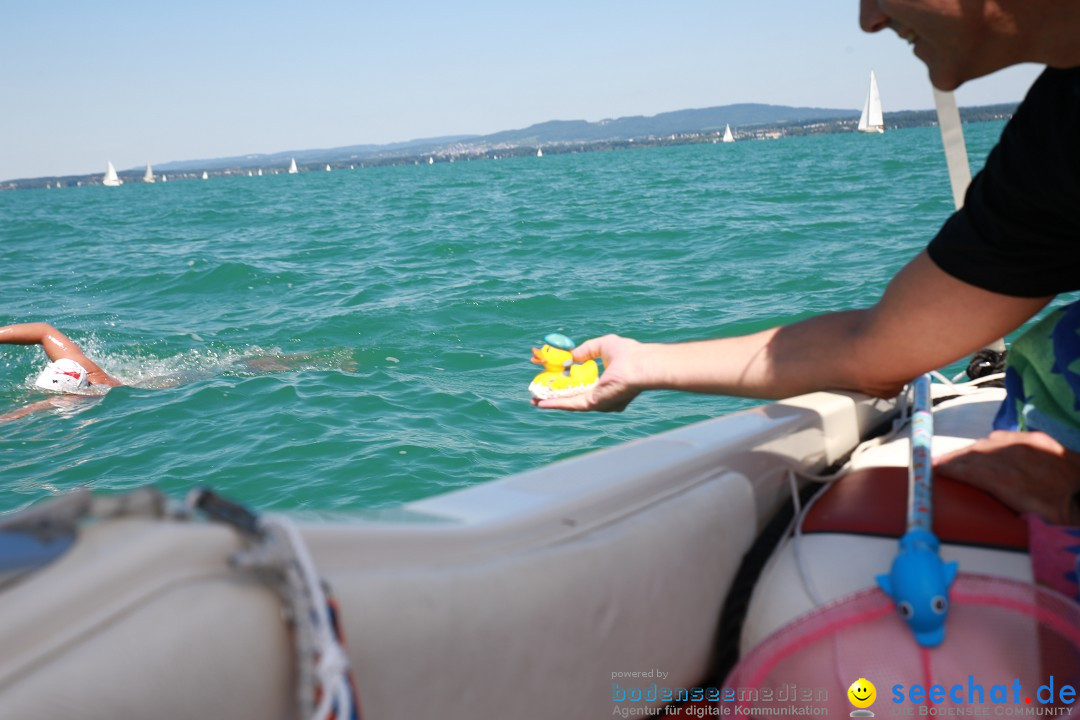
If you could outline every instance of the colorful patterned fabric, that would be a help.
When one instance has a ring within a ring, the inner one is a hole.
[[[1030,554],[1034,579],[1037,583],[1051,588],[1075,600],[1080,601],[1080,586],[1078,586],[1078,570],[1080,570],[1080,527],[1057,526],[1048,523],[1038,516],[1033,514],[1024,516],[1028,523]]]
[[[1007,396],[994,421],[994,429],[1041,431],[1051,436],[1070,450],[1080,452],[1080,301],[1053,311],[1026,332],[1011,345],[1008,355],[1005,381]]]

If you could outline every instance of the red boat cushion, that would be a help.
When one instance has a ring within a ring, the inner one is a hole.
[[[899,538],[905,531],[908,491],[908,470],[904,467],[879,467],[856,470],[827,488],[808,513],[803,524],[803,533],[819,532],[861,534]],[[965,483],[935,473],[933,480],[933,532],[944,543],[960,544],[1026,551],[1028,547],[1028,528],[1022,517],[993,497]]]

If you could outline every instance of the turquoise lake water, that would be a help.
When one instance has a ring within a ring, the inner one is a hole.
[[[577,154],[254,177],[0,193],[0,324],[47,320],[77,341],[104,369],[132,384],[99,397],[0,424],[0,513],[77,486],[117,491],[151,483],[177,497],[199,483],[260,509],[330,512],[382,508],[481,482],[756,404],[752,401],[669,393],[643,395],[623,414],[571,414],[533,409],[526,389],[536,370],[529,353],[547,332],[560,331],[578,341],[611,331],[649,341],[698,339],[753,331],[821,312],[872,303],[893,273],[925,245],[950,212],[952,200],[937,128],[914,128],[873,136],[850,134]],[[46,359],[38,347],[0,346],[0,414],[46,397],[32,385]],[[964,126],[973,167],[978,168],[1001,132],[1001,122]]]

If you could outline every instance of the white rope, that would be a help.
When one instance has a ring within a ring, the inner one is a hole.
[[[973,392],[977,389],[977,386],[991,382],[1005,379],[1005,373],[1001,372],[984,376],[955,386],[956,390],[962,394]],[[935,371],[932,374],[946,384],[953,385],[960,378],[966,376],[966,371],[960,373],[953,377],[951,381],[947,381],[941,374]]]
[[[804,589],[814,606],[818,606],[822,604],[821,596],[813,582],[812,577],[806,567],[805,559],[802,553],[802,525],[806,514],[825,490],[821,490],[813,496],[806,504],[802,511],[797,513],[795,517],[792,545],[797,570]],[[795,482],[795,473],[793,472],[788,475],[794,485]]]
[[[313,720],[325,720],[334,714],[338,720],[350,720],[353,716],[353,697],[349,674],[349,660],[335,633],[327,598],[310,554],[296,525],[284,516],[257,517],[241,506],[218,498],[205,489],[196,489],[189,495],[188,506],[201,509],[212,517],[237,529],[249,542],[247,549],[231,556],[232,566],[269,574],[284,600],[295,627],[299,681],[298,700],[302,716]],[[11,532],[28,528],[40,533],[43,529],[73,532],[81,520],[139,516],[190,518],[190,511],[187,506],[169,502],[163,494],[152,488],[142,488],[125,494],[112,496],[92,496],[88,491],[78,491],[0,521],[0,529]],[[315,689],[321,687],[322,695],[316,706]]]
[[[309,552],[295,524],[285,516],[272,515],[261,518],[261,528],[285,550],[284,567],[285,591],[291,596],[299,651],[300,679],[299,698],[302,713],[306,714],[313,705],[316,686],[322,689],[321,700],[309,716],[312,720],[326,720],[333,713],[341,720],[347,720],[352,714],[352,701],[348,677],[349,663],[347,655],[335,636],[328,608],[328,602]],[[318,657],[314,673],[308,660]]]
[[[279,515],[266,515],[258,518],[256,532],[251,535],[255,543],[247,551],[233,555],[232,562],[235,566],[269,573],[284,601],[294,627],[298,676],[297,699],[300,717],[312,720],[326,720],[332,716],[340,720],[349,720],[353,715],[353,697],[349,674],[349,660],[335,633],[326,595],[310,554],[296,525],[286,517]],[[316,703],[317,691],[322,694]]]

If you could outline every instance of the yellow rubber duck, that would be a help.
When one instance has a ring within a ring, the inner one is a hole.
[[[587,391],[597,382],[599,375],[597,363],[593,360],[578,364],[573,363],[571,351],[575,346],[574,342],[564,335],[557,333],[551,333],[544,338],[544,345],[539,349],[533,348],[531,362],[545,366],[544,370],[535,377],[529,387],[531,395],[538,399],[546,399],[572,396]]]

